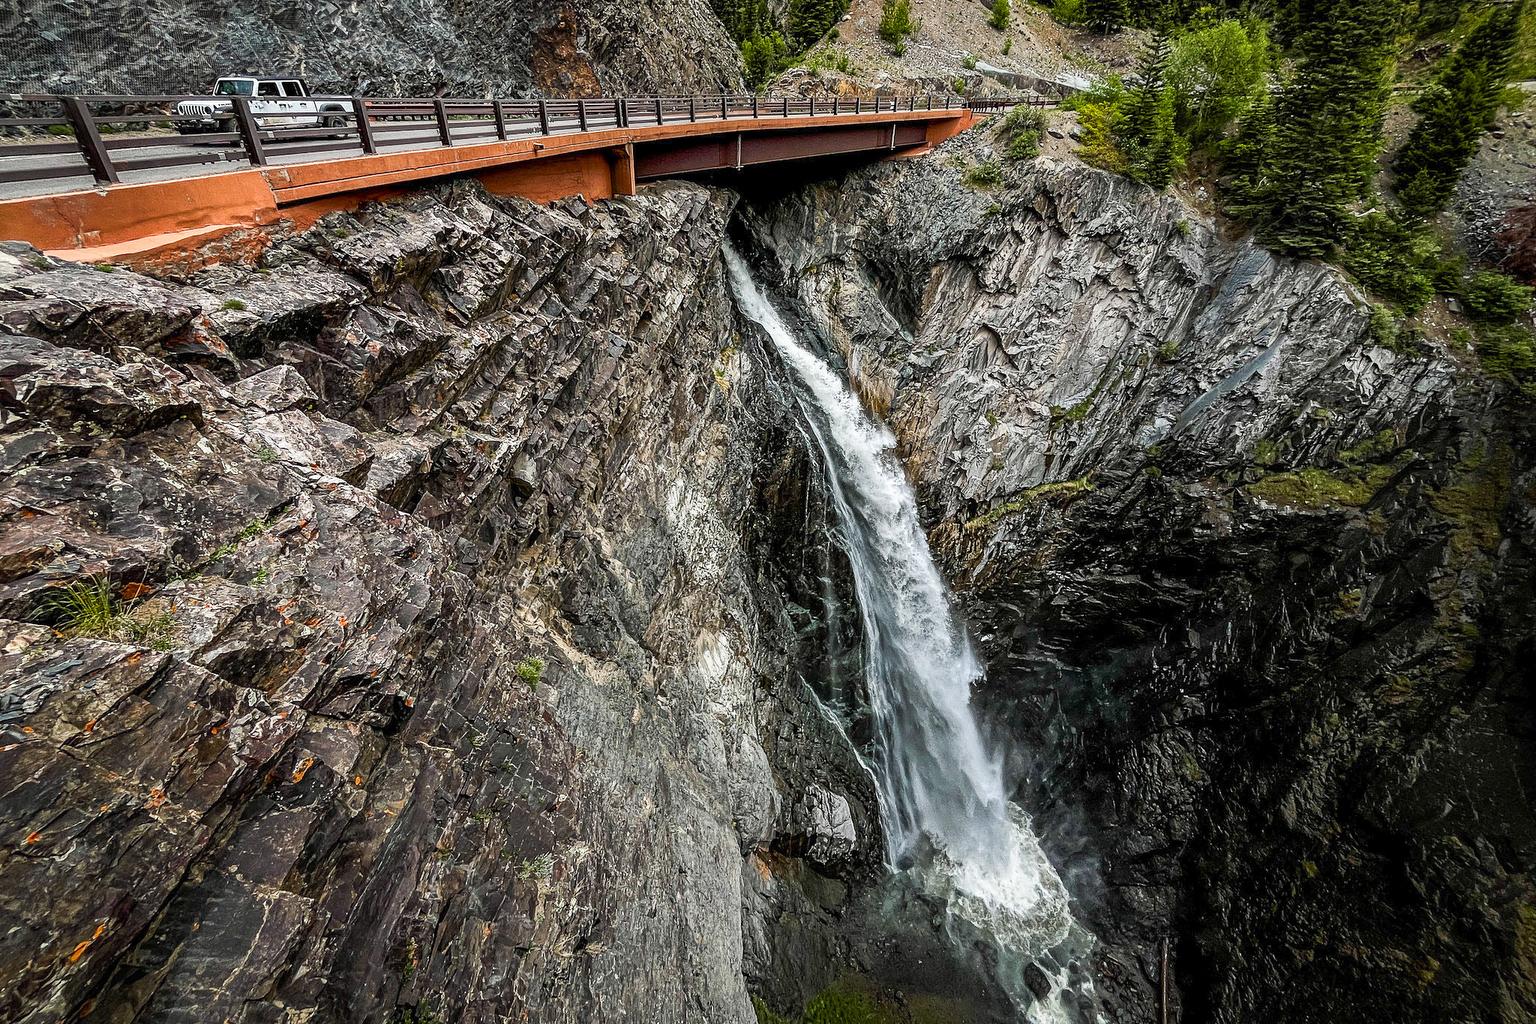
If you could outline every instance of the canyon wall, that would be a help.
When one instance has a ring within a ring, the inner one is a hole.
[[[718,258],[733,195],[676,183],[594,207],[495,199],[462,182],[325,221],[247,266],[219,266],[178,282],[54,261],[17,242],[0,248],[4,412],[0,577],[0,909],[0,1016],[7,1020],[336,1021],[751,1021],[745,976],[763,977],[797,878],[866,875],[882,849],[869,773],[802,683],[795,664],[805,617],[787,603],[785,583],[804,561],[806,453],[771,353],[736,332]],[[805,944],[833,941],[809,913],[793,922]],[[68,630],[99,596],[106,618]]]
[[[889,162],[809,187],[753,194],[747,218],[778,272],[867,400],[894,425],[927,513],[931,539],[956,584],[990,673],[979,699],[1010,749],[1020,794],[1100,941],[1094,982],[1107,1021],[1156,1020],[1164,942],[1173,974],[1172,1011],[1191,1021],[1529,1020],[1536,1011],[1532,933],[1536,724],[1524,671],[1536,632],[1531,533],[1536,517],[1530,404],[1477,374],[1468,353],[1438,339],[1377,339],[1363,298],[1331,268],[1276,258],[1173,199],[1071,161],[1007,165],[1000,187],[975,187],[967,169],[1000,157],[983,131],[949,142],[930,160]]]

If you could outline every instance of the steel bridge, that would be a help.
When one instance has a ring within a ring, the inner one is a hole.
[[[1043,97],[967,99],[953,95],[885,95],[827,98],[731,95],[552,100],[314,97],[324,120],[313,112],[254,110],[249,96],[216,97],[229,103],[211,132],[186,136],[176,130],[209,116],[176,113],[186,96],[25,96],[7,101],[14,116],[0,117],[0,238],[24,240],[59,255],[98,260],[193,247],[224,235],[258,232],[279,223],[301,229],[325,213],[400,192],[418,181],[473,174],[492,192],[544,201],[579,195],[591,201],[635,192],[638,181],[849,154],[877,157],[923,151],[974,123],[975,117],[1019,105],[1055,103]]]

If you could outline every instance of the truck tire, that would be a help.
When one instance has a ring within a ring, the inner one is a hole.
[[[336,104],[328,104],[320,108],[319,125],[325,128],[345,128],[348,119],[344,115],[346,109]],[[331,136],[333,138],[344,137],[344,133]]]

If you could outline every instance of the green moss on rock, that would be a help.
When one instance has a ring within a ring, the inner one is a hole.
[[[1074,496],[1091,491],[1093,487],[1088,476],[1075,479],[1043,483],[1017,492],[1006,502],[967,522],[963,528],[969,531],[990,527],[1005,518],[1019,513],[1048,499]]]
[[[1457,476],[1451,484],[1431,493],[1430,500],[1435,509],[1454,524],[1450,542],[1453,552],[1464,557],[1479,551],[1491,554],[1503,538],[1499,518],[1510,487],[1510,454],[1507,449],[1498,449],[1491,453],[1478,452],[1463,460],[1457,468]]]
[[[1302,509],[1321,509],[1331,506],[1360,507],[1366,504],[1393,475],[1394,468],[1388,464],[1362,470],[1346,469],[1334,472],[1317,467],[1303,467],[1297,470],[1269,475],[1247,487],[1248,493],[1269,503]]]

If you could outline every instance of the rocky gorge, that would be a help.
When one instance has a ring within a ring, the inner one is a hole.
[[[1091,941],[1059,1012],[1083,1021],[1521,1021],[1536,1015],[1531,700],[1533,478],[1529,404],[1443,341],[1380,345],[1362,296],[1333,268],[1276,257],[1182,202],[1063,158],[1008,165],[1002,182],[979,188],[966,172],[998,155],[981,128],[929,155],[794,181],[648,185],[634,198],[539,207],[458,182],[327,218],[244,264],[154,275],[61,262],[14,242],[0,250],[4,526],[0,533],[0,822],[0,1020],[751,1022],[847,993],[897,1022],[1018,1020],[995,961],[944,940],[931,896],[892,888],[874,778],[857,606],[835,512],[779,354],[728,289],[722,254],[732,236],[798,328],[895,434],[931,546],[987,670],[972,701]],[[94,634],[61,624],[92,601],[104,614]]]

